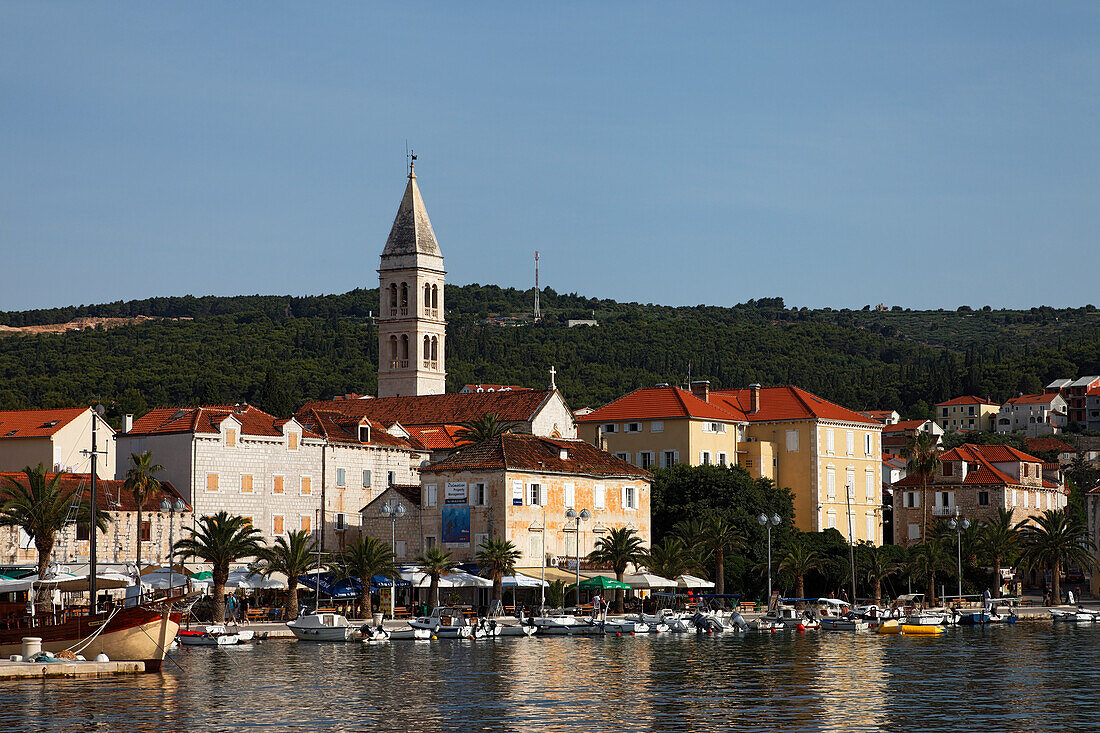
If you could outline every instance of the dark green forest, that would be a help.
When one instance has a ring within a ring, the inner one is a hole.
[[[1100,372],[1100,313],[1091,305],[1073,309],[994,310],[987,308],[927,311],[786,308],[781,297],[751,301],[732,307],[674,307],[613,301],[542,290],[542,321],[509,327],[486,322],[490,316],[529,312],[533,292],[477,285],[446,287],[448,390],[474,381],[546,387],[551,364],[558,369],[557,383],[574,408],[600,405],[635,388],[661,382],[682,383],[689,377],[710,379],[715,387],[792,383],[856,409],[895,408],[908,417],[928,416],[933,403],[963,393],[1001,400],[1021,392],[1034,392],[1056,377]],[[105,404],[112,422],[154,406],[247,401],[284,416],[304,401],[347,392],[373,393],[376,385],[377,333],[370,315],[378,310],[378,290],[356,290],[341,295],[309,296],[172,297],[0,314],[0,325],[19,326],[59,323],[86,316],[111,317],[153,316],[159,320],[104,330],[94,329],[50,335],[7,335],[0,338],[0,409]],[[594,317],[600,326],[566,328],[565,319]]]

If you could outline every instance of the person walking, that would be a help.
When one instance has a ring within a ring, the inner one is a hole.
[[[983,594],[983,607],[985,611],[989,612],[991,609],[991,592],[988,587]]]

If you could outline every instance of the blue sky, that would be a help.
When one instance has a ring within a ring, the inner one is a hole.
[[[1077,305],[1095,301],[1100,272],[1100,3],[998,3],[386,3],[0,3],[0,271],[0,309],[19,309],[180,294],[318,294],[376,286],[378,259],[404,187],[406,138],[419,155],[418,178],[453,282],[531,287],[533,250],[541,250],[542,282],[562,292],[666,304],[727,304],[781,295],[789,305],[855,307],[882,302],[910,307]]]

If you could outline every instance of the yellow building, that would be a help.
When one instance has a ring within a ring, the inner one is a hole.
[[[692,465],[731,465],[736,463],[739,430],[743,429],[745,417],[739,410],[723,408],[708,402],[709,382],[692,382],[692,391],[667,385],[638,389],[594,411],[576,418],[581,438],[641,468],[667,467],[681,463]]]
[[[26,466],[34,467],[41,463],[47,471],[86,472],[90,469],[90,459],[92,423],[96,422],[98,459],[96,474],[101,479],[115,478],[115,431],[90,408],[63,408],[59,409],[0,411],[0,471],[22,471]]]
[[[934,421],[946,432],[964,432],[974,430],[990,432],[994,431],[996,418],[1000,410],[1000,405],[989,400],[974,396],[962,396],[935,405],[935,414]]]

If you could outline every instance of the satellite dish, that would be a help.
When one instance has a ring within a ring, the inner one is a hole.
[[[96,414],[100,416],[101,417],[104,415],[105,409],[103,405],[98,403],[95,409]]]

